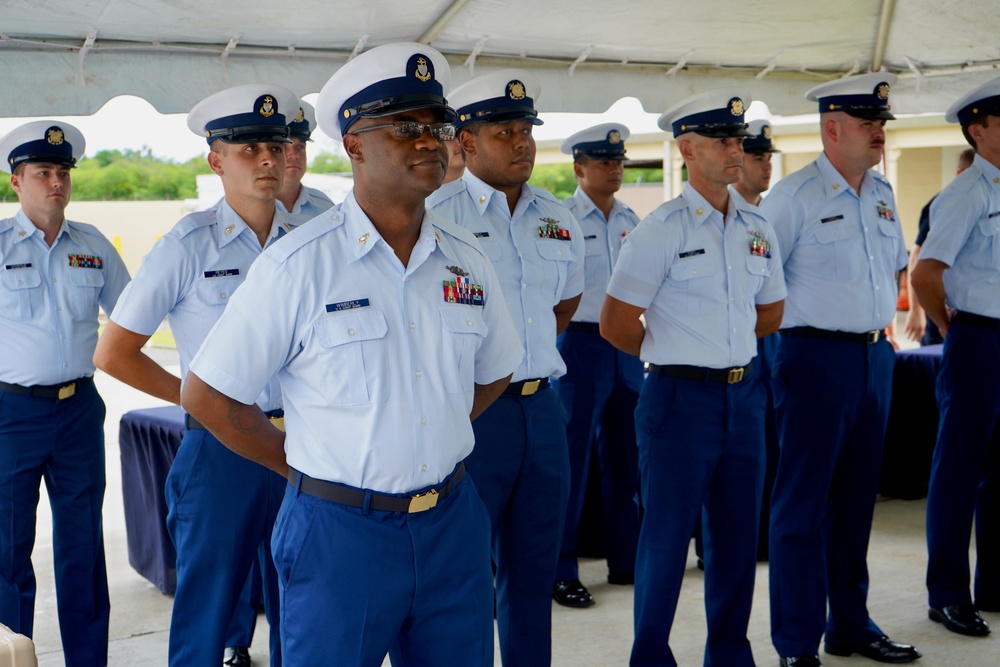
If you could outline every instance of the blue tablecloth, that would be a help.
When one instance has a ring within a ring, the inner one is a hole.
[[[935,394],[936,379],[941,366],[943,346],[939,344],[898,351],[894,368],[892,396],[888,426],[885,438],[883,460],[879,491],[882,495],[905,499],[923,498],[927,493],[932,456],[936,441],[939,415]]]
[[[165,481],[184,434],[184,413],[178,405],[127,412],[121,419],[119,439],[121,455],[123,495],[129,561],[133,568],[156,586],[164,594],[173,595],[176,585],[176,553],[166,528],[167,509],[164,494]]]

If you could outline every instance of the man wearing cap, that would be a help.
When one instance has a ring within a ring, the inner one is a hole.
[[[379,667],[388,651],[394,665],[491,665],[494,650],[489,555],[489,519],[463,463],[473,447],[472,420],[502,391],[523,355],[494,272],[470,233],[425,209],[424,199],[440,186],[448,163],[443,142],[454,136],[454,112],[442,97],[451,75],[446,59],[428,45],[400,42],[377,47],[348,62],[323,86],[317,105],[318,124],[328,136],[342,140],[353,169],[355,187],[347,198],[263,253],[193,361],[181,403],[234,450],[288,477],[272,543],[282,589],[282,650],[288,664]],[[271,427],[252,399],[276,373],[283,389],[287,435]]]
[[[997,421],[1000,416],[1000,288],[1000,78],[996,78],[967,93],[947,110],[946,121],[960,123],[963,134],[976,153],[973,163],[939,194],[930,208],[933,222],[911,279],[918,298],[944,338],[943,360],[937,383],[940,425],[933,457],[927,507],[929,617],[956,633],[983,637],[991,630],[978,611],[1000,612],[1000,589],[996,487],[1000,482],[998,470]],[[977,563],[972,597],[970,590],[969,541],[974,513],[976,520]]]
[[[98,306],[110,313],[130,277],[114,246],[93,226],[64,219],[72,188],[70,171],[85,151],[85,139],[76,127],[61,122],[44,120],[25,124],[0,139],[0,157],[21,206],[15,217],[0,221],[0,335],[5,351],[0,356],[0,489],[0,622],[16,632],[32,637],[36,585],[32,561],[40,480],[44,477],[52,513],[54,563],[60,633],[67,666],[107,666],[110,609],[101,512],[105,491],[104,404],[94,385],[92,357],[98,330]]]
[[[285,171],[281,189],[278,196],[278,202],[285,211],[310,219],[332,207],[333,203],[324,192],[301,184],[308,165],[307,152],[307,142],[311,141],[311,134],[316,126],[314,107],[300,99],[298,112],[289,123],[289,143],[285,145]]]
[[[761,506],[757,547],[758,561],[768,560],[770,499],[780,451],[775,422],[774,403],[771,385],[771,365],[778,336],[768,335],[757,339],[757,354],[758,376],[766,392],[765,434],[766,452],[766,465]],[[749,204],[759,207],[764,192],[769,189],[772,170],[772,154],[779,152],[773,143],[771,124],[763,118],[748,122],[748,131],[753,135],[743,139],[744,161],[740,180],[733,184],[736,194]]]
[[[298,110],[298,99],[288,90],[272,84],[247,84],[215,93],[196,105],[187,116],[188,128],[209,142],[208,164],[222,180],[225,197],[211,209],[187,215],[155,244],[119,301],[98,344],[94,359],[98,367],[127,384],[171,403],[179,404],[182,381],[142,353],[143,346],[166,317],[177,342],[183,379],[187,374],[194,354],[263,249],[290,231],[295,218],[275,206],[284,171],[284,150],[288,132],[285,110]],[[187,415],[184,437],[166,480],[167,526],[177,552],[177,581],[169,637],[169,661],[172,666],[217,665],[222,662],[227,630],[254,559],[260,554],[264,561],[264,603],[271,630],[271,664],[281,664],[278,624],[278,583],[268,547],[284,484],[279,475],[235,454],[220,443],[197,418]],[[280,424],[282,401],[278,381],[270,379],[250,401]],[[269,318],[273,303],[263,302],[260,318]],[[252,335],[249,326],[241,337]]]
[[[777,330],[785,294],[779,255],[771,227],[756,210],[733,195],[729,186],[739,179],[743,161],[744,112],[752,99],[740,89],[721,89],[699,94],[668,109],[658,120],[659,128],[672,131],[690,178],[681,195],[657,208],[627,237],[613,272],[600,316],[601,334],[619,349],[651,363],[635,411],[644,517],[639,540],[635,587],[635,635],[630,664],[634,666],[677,665],[668,643],[693,532],[700,521],[705,539],[706,665],[754,665],[746,630],[750,615],[756,566],[757,523],[764,470],[763,391],[753,364],[757,337]]]
[[[311,134],[316,125],[314,107],[301,99],[298,112],[288,124],[289,130],[288,143],[284,144],[285,168],[281,189],[278,194],[277,203],[283,210],[299,216],[299,220],[308,220],[333,206],[333,202],[320,190],[306,186],[301,183],[307,167],[307,142],[311,141]],[[259,561],[254,561],[247,581],[242,592],[227,634],[223,665],[247,667],[251,664],[248,647],[252,641],[261,600],[261,571]]]
[[[475,423],[476,445],[468,466],[492,519],[498,623],[502,661],[507,666],[549,665],[551,655],[551,613],[553,586],[569,488],[569,473],[565,413],[549,381],[564,374],[566,367],[556,347],[556,338],[566,327],[579,302],[584,285],[584,240],[576,219],[550,193],[527,184],[535,161],[534,125],[540,124],[534,104],[541,90],[535,78],[523,70],[502,70],[470,80],[449,94],[458,114],[459,139],[467,161],[464,177],[441,188],[428,199],[429,209],[459,222],[473,233],[496,269],[506,301],[526,353],[503,396]]]
[[[612,270],[625,238],[639,222],[638,216],[614,196],[621,187],[628,129],[619,123],[606,123],[575,133],[562,144],[562,152],[573,156],[578,188],[564,203],[580,224],[585,242],[585,292],[566,330],[557,338],[557,347],[567,367],[566,374],[552,383],[568,415],[567,434],[570,457],[570,494],[554,588],[554,601],[568,607],[590,606],[595,600],[580,581],[577,560],[577,543],[580,519],[589,476],[588,470],[595,445],[601,472],[602,514],[610,584],[633,584],[639,525],[636,498],[638,482],[634,414],[643,375],[643,364],[637,357],[618,351],[599,335],[598,320]]]
[[[907,265],[905,247],[890,183],[872,168],[882,160],[886,120],[893,119],[888,103],[892,74],[876,73],[845,78],[818,86],[807,92],[807,99],[818,101],[823,153],[812,163],[775,184],[760,209],[774,227],[783,259],[788,298],[771,371],[781,453],[771,502],[770,579],[772,640],[784,666],[819,666],[818,647],[823,636],[825,652],[843,657],[856,653],[880,662],[911,662],[921,656],[914,647],[895,643],[870,619],[867,608],[868,575],[866,559],[890,399],[895,352],[882,333],[896,315],[897,273]]]

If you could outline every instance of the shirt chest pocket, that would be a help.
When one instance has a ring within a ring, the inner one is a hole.
[[[978,225],[979,234],[980,232],[984,238],[983,251],[974,253],[971,259],[972,264],[980,268],[1000,268],[1000,215],[984,220]]]
[[[703,307],[710,307],[707,300],[703,298],[709,286],[709,281],[704,280],[713,277],[717,270],[716,264],[710,256],[702,254],[679,259],[671,266],[668,274],[673,289],[679,292],[686,312],[690,314],[700,314]]]
[[[329,405],[344,406],[385,402],[389,394],[388,346],[386,339],[388,328],[384,313],[380,310],[356,309],[331,314],[314,324],[314,330],[319,348],[316,361],[322,379],[324,399]]]
[[[446,391],[454,393],[472,392],[474,388],[475,368],[475,356],[488,330],[480,307],[464,305],[448,304],[440,307],[441,322],[443,331],[442,340],[444,346],[443,369],[443,378]]]
[[[881,218],[878,220],[879,236],[883,253],[887,262],[886,266],[891,272],[900,269],[897,265],[899,256],[904,253],[904,241],[902,237],[902,232],[898,222]]]
[[[203,278],[196,284],[196,293],[199,301],[209,308],[214,317],[219,317],[235,291],[243,281],[243,276],[236,276]]]
[[[816,244],[813,249],[815,255],[807,260],[810,268],[826,278],[847,279],[857,279],[867,274],[867,264],[863,247],[859,244],[860,230],[852,224],[843,221],[835,223],[823,223],[816,230],[814,237]]]
[[[2,271],[0,275],[0,307],[8,318],[12,314],[16,314],[16,319],[22,321],[31,319],[40,315],[43,299],[41,274],[37,269],[29,268]]]
[[[87,319],[96,318],[98,314],[99,298],[105,282],[105,276],[102,270],[87,268],[71,268],[68,272],[68,280],[71,291],[68,301],[69,308],[74,317],[78,319]]]
[[[571,263],[577,260],[569,242],[553,239],[537,239],[536,246],[539,255],[542,259],[542,271],[545,282],[539,287],[552,289],[553,305],[559,301],[567,282]]]
[[[755,296],[762,288],[766,280],[770,277],[771,273],[768,264],[768,258],[754,255],[746,255],[746,265],[749,276],[749,287],[747,299],[742,299],[749,309],[749,304],[753,302]]]

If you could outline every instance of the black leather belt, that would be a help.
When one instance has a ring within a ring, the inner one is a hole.
[[[846,332],[821,329],[807,326],[800,326],[798,327],[784,328],[779,331],[780,335],[796,336],[803,336],[836,340],[841,340],[863,344],[874,344],[885,338],[885,333],[881,330],[873,330],[862,333]]]
[[[1000,319],[993,318],[963,311],[958,311],[954,316],[952,321],[977,327],[995,330],[1000,330]]]
[[[567,330],[577,332],[600,335],[599,323],[589,322],[582,322],[572,321],[567,325]]]
[[[752,363],[742,367],[736,367],[721,369],[715,369],[696,366],[682,365],[663,365],[649,364],[649,372],[664,376],[676,377],[689,380],[719,382],[730,384],[738,383],[750,377],[753,367]]]
[[[268,411],[263,414],[270,420],[271,424],[283,432],[284,428],[283,410],[279,409],[278,410]],[[205,426],[189,414],[185,413],[185,428],[192,430],[208,430]]]
[[[541,378],[539,379],[532,379],[509,383],[502,394],[506,395],[530,396],[547,387],[549,383],[549,378]]]
[[[93,377],[86,376],[66,383],[51,385],[43,385],[25,386],[3,382],[0,382],[0,390],[12,393],[50,399],[64,400],[74,396],[77,390],[89,385],[93,384]]]
[[[433,508],[457,487],[466,474],[465,461],[459,463],[454,472],[438,488],[432,488],[425,492],[408,496],[396,496],[367,491],[323,480],[312,478],[290,467],[288,479],[292,486],[309,495],[332,502],[349,506],[363,508],[367,506],[370,510],[411,513],[417,513]]]

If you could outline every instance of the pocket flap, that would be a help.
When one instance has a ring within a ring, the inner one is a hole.
[[[357,309],[330,314],[317,322],[314,326],[321,347],[329,348],[351,343],[383,338],[387,332],[387,324],[383,311],[367,309]]]

